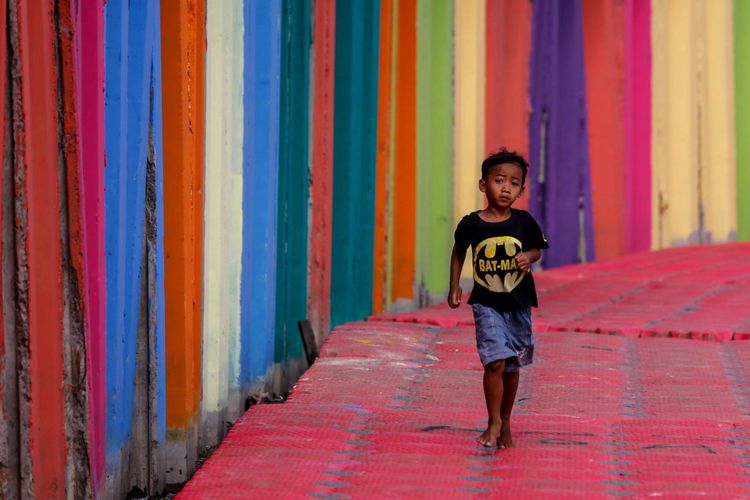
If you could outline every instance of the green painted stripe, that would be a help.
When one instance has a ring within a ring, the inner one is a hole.
[[[452,206],[453,122],[452,66],[453,46],[452,41],[453,13],[451,0],[419,0],[417,16],[417,160],[418,189],[417,198],[417,283],[433,295],[447,290],[449,262],[452,240],[453,210]]]
[[[338,0],[336,7],[336,52],[334,114],[334,174],[331,291],[331,327],[350,321],[364,319],[372,311],[373,257],[377,123],[377,100],[380,2],[376,0]]]
[[[737,201],[737,236],[739,240],[750,240],[750,197],[746,196],[750,189],[750,32],[746,29],[750,22],[750,2],[737,0],[734,4],[735,72],[736,161],[737,167],[736,177]]]
[[[309,58],[311,34],[311,0],[284,0],[282,9],[281,74],[281,90],[279,172],[276,335],[275,344],[275,362],[283,362],[291,358],[301,358],[303,351],[296,321],[306,318],[307,282],[308,190],[309,136]]]

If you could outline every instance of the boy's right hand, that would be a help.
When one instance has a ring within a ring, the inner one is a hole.
[[[448,297],[448,304],[450,308],[455,308],[460,307],[462,294],[462,290],[460,286],[450,289]]]

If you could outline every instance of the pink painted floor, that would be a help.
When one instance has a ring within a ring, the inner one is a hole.
[[[537,273],[542,308],[535,312],[536,351],[534,364],[523,371],[513,421],[515,448],[509,450],[483,449],[473,442],[486,422],[481,385],[482,370],[475,351],[471,315],[466,305],[453,311],[444,306],[342,326],[329,336],[316,363],[299,381],[285,404],[255,406],[238,420],[223,443],[184,487],[178,498],[431,498],[511,497],[542,498],[636,496],[706,496],[727,498],[750,497],[750,243],[687,248],[637,255],[612,261]]]

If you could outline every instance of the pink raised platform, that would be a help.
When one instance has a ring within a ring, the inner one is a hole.
[[[538,273],[541,307],[535,317],[537,349],[534,365],[523,371],[514,418],[514,450],[481,449],[472,441],[485,425],[480,365],[475,352],[470,313],[465,306],[455,311],[442,307],[341,326],[326,340],[321,356],[296,385],[286,404],[255,406],[241,417],[224,441],[177,497],[182,498],[459,498],[488,497],[552,498],[638,496],[740,498],[750,496],[750,346],[748,329],[750,317],[750,244],[679,249],[633,256],[614,261]]]
[[[750,243],[679,248],[656,252],[638,254],[606,262],[567,267],[535,274],[541,307],[534,312],[535,331],[573,331],[622,335],[633,337],[676,337],[721,340],[737,340],[750,339]],[[383,316],[376,319],[427,324],[443,327],[472,324],[471,311],[465,306],[457,312],[442,305],[407,313]]]

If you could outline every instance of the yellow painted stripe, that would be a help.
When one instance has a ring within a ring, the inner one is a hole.
[[[693,1],[654,0],[652,7],[653,93],[653,106],[652,183],[653,189],[652,248],[662,248],[696,239],[690,235],[698,226],[697,184],[698,180],[698,129],[696,125],[696,76],[693,55],[696,48],[698,32],[693,28],[694,6]]]
[[[207,46],[205,211],[204,292],[203,411],[212,412],[225,407],[230,391],[239,387],[239,353],[240,285],[242,241],[242,159],[243,125],[243,13],[241,0],[208,2],[206,20]]]
[[[728,241],[736,232],[737,227],[736,198],[734,105],[733,0],[711,0],[704,3],[705,11],[698,20],[705,22],[706,42],[705,52],[706,107],[706,118],[702,125],[702,133],[706,139],[702,158],[703,162],[702,189],[705,208],[705,228],[711,241]]]
[[[653,179],[652,248],[728,240],[736,228],[733,114],[734,100],[733,93],[732,0],[705,1],[701,0],[655,0],[652,5],[653,69]]]
[[[455,152],[454,171],[454,218],[457,223],[462,216],[483,206],[482,197],[477,184],[480,177],[480,167],[484,150],[485,48],[485,0],[455,0],[455,57],[454,148]],[[467,259],[461,276],[471,277],[471,259]]]

